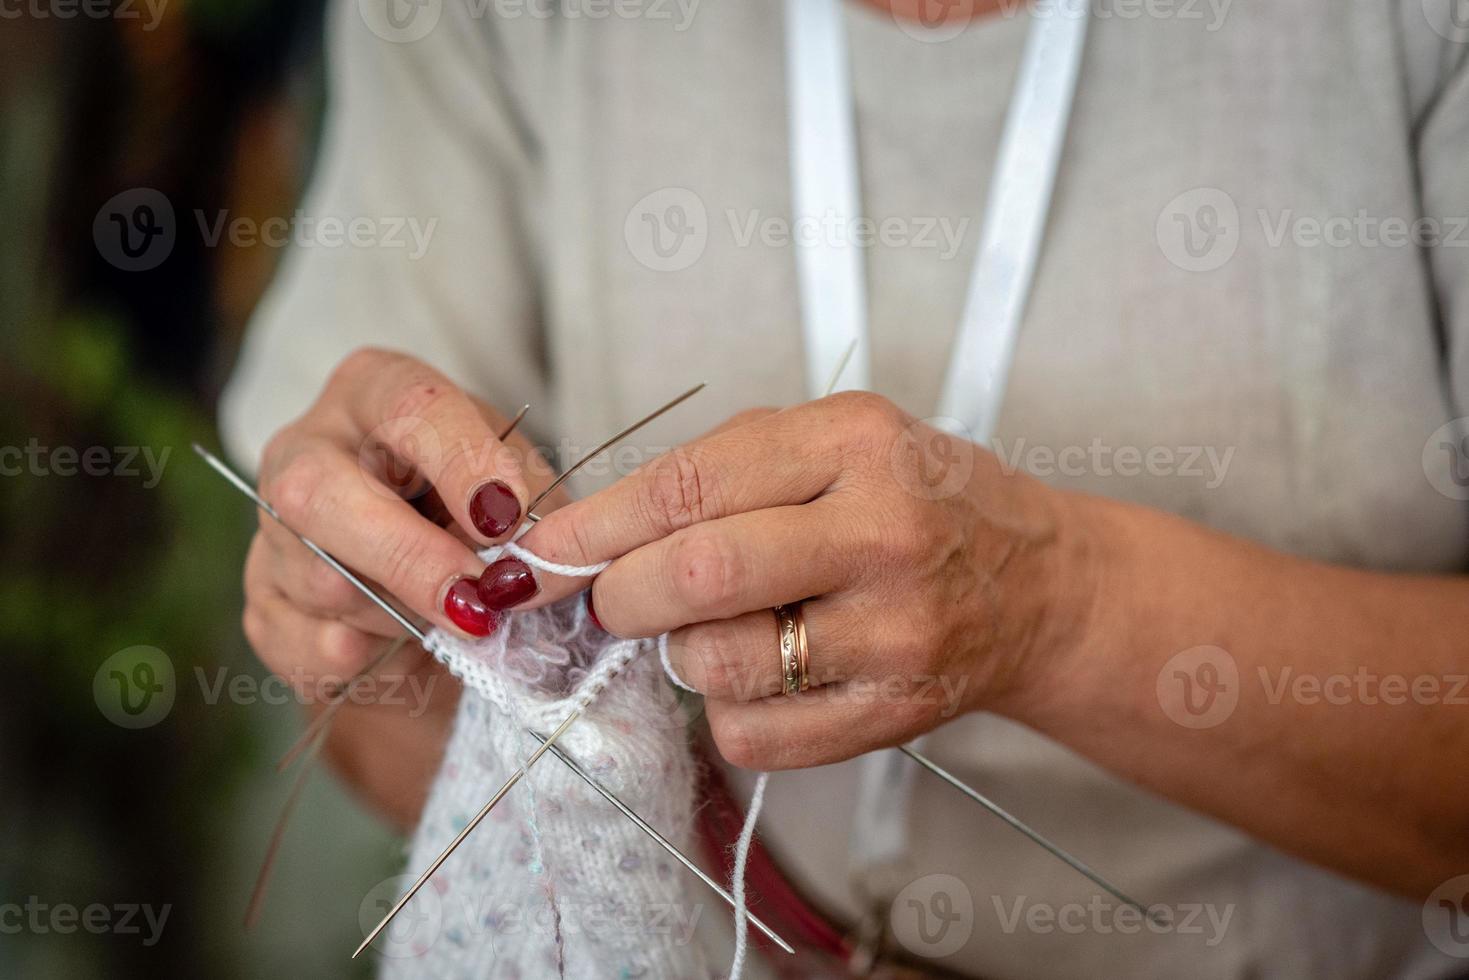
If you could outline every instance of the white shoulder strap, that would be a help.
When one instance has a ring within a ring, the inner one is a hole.
[[[989,191],[982,236],[937,413],[970,439],[986,445],[992,438],[1035,271],[1082,57],[1087,21],[1086,0],[1059,0],[1055,4],[1037,5],[1008,114]],[[860,214],[860,187],[851,81],[839,0],[786,0],[786,48],[789,85],[793,220],[834,218],[850,228]],[[796,253],[806,355],[808,397],[819,397],[850,342],[858,341],[852,363],[843,376],[844,388],[871,388],[871,364],[867,330],[864,256],[848,235],[838,241],[799,244]],[[850,859],[854,885],[871,900],[884,897],[908,850],[908,803],[916,768],[897,752],[881,752],[863,756]]]
[[[861,213],[859,172],[847,50],[838,0],[792,0],[785,4],[785,18],[792,184],[792,223],[833,220],[836,227],[853,228]],[[847,349],[856,341],[856,346],[835,390],[871,388],[870,349],[867,336],[865,257],[851,235],[831,235],[796,243],[798,283],[805,342],[806,390],[813,399],[823,393]]]

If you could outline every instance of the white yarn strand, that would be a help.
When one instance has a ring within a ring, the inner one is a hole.
[[[502,546],[503,551],[542,571],[564,577],[594,577],[610,566],[611,562],[607,561],[585,566],[580,566],[551,562],[522,547],[512,540]]]
[[[660,826],[689,827],[694,807],[695,765],[683,733],[638,722],[657,709],[646,686],[660,670],[639,655],[656,648],[664,676],[679,689],[693,691],[672,669],[667,633],[654,639],[618,639],[595,628],[579,595],[532,611],[508,612],[493,635],[473,641],[434,629],[425,645],[467,688],[445,758],[414,842],[415,863],[436,852],[473,809],[485,782],[498,782],[523,756],[513,748],[525,729],[550,731],[573,709],[585,716],[563,741],[576,753],[612,765],[603,778]],[[631,903],[628,907],[649,908],[683,901],[672,880],[654,872],[658,861],[649,845],[598,803],[584,802],[564,772],[537,768],[519,804],[510,804],[524,822],[520,838],[491,834],[470,839],[454,869],[442,870],[438,886],[454,896],[496,880],[509,892],[518,880],[525,908],[546,908],[556,922],[560,904]],[[476,944],[462,925],[405,962],[384,962],[383,980],[474,974],[487,969],[541,968],[548,952],[556,969],[569,980],[594,977],[612,961],[655,975],[708,975],[701,947],[555,930],[553,935],[507,934]],[[735,848],[731,889],[734,907],[735,947],[728,978],[739,979],[748,959],[748,905],[744,877],[769,774],[760,774]],[[569,577],[592,578],[608,565],[574,566],[551,562],[512,542],[481,552],[487,562],[507,553],[544,572]],[[617,866],[584,865],[613,856]],[[627,674],[625,682],[609,689],[611,680]]]
[[[769,772],[762,772],[756,781],[742,830],[737,842],[731,886],[735,909],[735,948],[728,980],[740,980],[748,951],[748,905],[745,890],[745,873],[756,824],[760,813],[769,776]]]
[[[658,646],[659,658],[666,677],[676,687],[690,693],[698,694],[699,692],[686,683],[677,673],[670,662],[668,633],[658,636]]]

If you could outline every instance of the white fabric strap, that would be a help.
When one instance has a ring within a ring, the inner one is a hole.
[[[964,423],[973,441],[987,445],[993,437],[1038,259],[1076,87],[1086,31],[1086,0],[1039,9],[1034,18],[1005,126],[989,191],[980,245],[937,414]]]
[[[847,51],[838,0],[794,0],[785,4],[785,18],[792,187],[792,225],[837,230],[828,238],[823,234],[797,244],[797,272],[805,351],[806,391],[819,398],[853,340],[857,345],[834,390],[867,389],[871,386],[870,348],[867,340],[865,258],[851,233],[861,212],[856,140]]]
[[[1086,0],[1060,0],[1036,7],[989,188],[983,230],[938,411],[968,438],[985,445],[991,441],[1037,263],[1081,62],[1087,22]],[[786,0],[787,60],[791,109],[791,164],[796,218],[834,212],[851,227],[860,210],[855,118],[840,0]],[[846,387],[871,388],[863,258],[856,246],[821,243],[796,250],[806,351],[808,396],[817,398],[847,345],[856,338],[858,354],[845,378]],[[852,882],[870,900],[889,898],[908,848],[908,806],[916,768],[898,753],[870,753],[862,758],[850,858]]]

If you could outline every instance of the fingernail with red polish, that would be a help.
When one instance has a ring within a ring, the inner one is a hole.
[[[469,506],[469,515],[476,529],[488,538],[498,538],[510,531],[518,522],[521,516],[521,507],[519,501],[508,485],[498,480],[491,480],[479,486],[471,495]]]
[[[594,607],[592,590],[589,588],[586,593],[586,601],[587,613],[594,625],[605,632],[605,628],[598,618]]]
[[[496,612],[481,600],[477,586],[477,580],[471,577],[460,577],[451,584],[444,599],[444,612],[463,631],[473,636],[482,637],[492,634],[497,627],[499,618]]]
[[[539,586],[530,567],[518,558],[502,557],[489,565],[480,576],[477,587],[480,600],[489,608],[497,611],[507,609],[529,599],[539,591]]]

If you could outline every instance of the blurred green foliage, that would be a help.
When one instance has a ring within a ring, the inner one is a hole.
[[[212,265],[202,257],[178,252],[154,272],[122,274],[101,262],[91,242],[91,217],[117,186],[190,177],[185,196],[223,193],[206,161],[229,153],[206,142],[227,139],[246,98],[233,97],[227,84],[199,86],[189,115],[170,117],[178,160],[161,153],[140,174],[130,149],[97,144],[98,133],[128,135],[128,119],[174,108],[115,103],[156,88],[130,76],[145,69],[185,78],[208,60],[126,64],[117,23],[7,21],[0,42],[0,291],[0,648],[7,670],[0,692],[0,907],[168,906],[158,942],[143,934],[52,928],[45,917],[0,934],[0,977],[191,977],[368,976],[373,963],[347,959],[362,934],[357,910],[365,894],[400,864],[399,843],[322,774],[314,780],[289,831],[262,926],[248,937],[240,925],[256,869],[289,783],[272,765],[301,727],[298,706],[212,696],[217,678],[265,677],[240,635],[240,571],[255,519],[249,504],[188,451],[191,441],[214,445],[213,403],[235,339],[210,306]],[[156,725],[131,729],[114,724],[93,688],[101,667],[116,652],[140,644],[163,650],[173,668],[175,703]],[[271,3],[228,4],[220,0],[197,5],[207,38],[174,37],[182,51],[241,39],[246,48],[299,21]],[[89,475],[76,462],[91,446],[107,450],[108,466]]]

